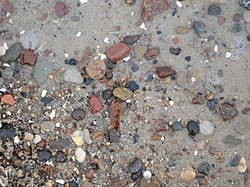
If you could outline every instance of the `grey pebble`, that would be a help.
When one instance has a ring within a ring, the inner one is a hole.
[[[201,34],[205,32],[206,30],[205,31],[206,25],[204,22],[200,21],[194,21],[193,26],[193,28],[196,34]]]
[[[143,163],[141,159],[137,158],[135,158],[129,165],[128,167],[128,171],[131,173],[136,173],[142,169],[143,165]]]
[[[239,165],[241,156],[237,154],[236,154],[230,162],[229,165],[233,167],[235,167]]]
[[[34,68],[34,78],[38,84],[42,84],[46,81],[48,76],[54,69],[54,64],[50,61],[47,59],[38,59],[38,60]]]
[[[213,3],[209,5],[208,10],[208,15],[213,16],[219,16],[221,13],[221,7],[217,4]]]

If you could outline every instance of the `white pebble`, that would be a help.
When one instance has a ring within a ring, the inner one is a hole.
[[[80,0],[81,4],[87,3],[89,1],[87,0]]]
[[[199,129],[200,127],[200,130],[201,134],[205,135],[209,135],[213,133],[214,131],[214,126],[211,122],[207,121],[201,121],[200,125]]]
[[[226,58],[230,58],[232,55],[232,53],[228,52],[226,52]]]
[[[146,180],[150,180],[151,176],[152,178],[152,173],[148,170],[146,170],[143,174],[144,179]]]
[[[42,140],[40,135],[35,135],[34,139],[33,140],[34,143],[36,144],[40,142],[42,141],[40,140]]]
[[[145,27],[145,23],[142,23],[140,26],[141,29],[146,30],[148,29]]]
[[[5,55],[6,51],[4,47],[2,46],[0,46],[0,56],[1,56]]]
[[[41,97],[45,97],[47,93],[47,90],[42,90]]]
[[[104,43],[109,44],[110,44],[110,39],[106,37],[105,39],[104,37]]]
[[[76,35],[76,37],[80,37],[81,36],[81,32],[78,32]]]
[[[84,162],[84,161],[86,157],[86,152],[80,147],[78,147],[75,152],[75,158],[77,161],[81,163]]]

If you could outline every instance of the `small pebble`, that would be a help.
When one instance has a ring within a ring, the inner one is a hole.
[[[112,91],[110,90],[106,90],[102,92],[102,96],[104,100],[107,100],[111,98],[112,96]]]
[[[200,128],[199,126],[200,132],[201,134],[205,135],[209,135],[213,133],[214,131],[214,126],[211,122],[207,121],[201,121],[200,124]]]
[[[106,73],[106,63],[104,61],[98,60],[93,61],[89,62],[86,68],[86,72],[89,77],[95,80],[99,80],[99,79],[103,78]]]
[[[148,170],[147,170],[143,172],[143,176],[146,181],[147,179],[147,181],[151,179],[152,175],[152,173]]]
[[[237,167],[239,165],[241,157],[239,156],[241,155],[236,154],[230,162],[229,165],[232,167]]]
[[[86,152],[80,147],[78,147],[75,152],[75,158],[77,161],[81,163],[84,162],[84,161],[86,157]]]
[[[209,5],[208,10],[208,15],[213,16],[219,16],[221,13],[221,7],[217,4],[213,3]]]
[[[79,146],[83,145],[84,141],[83,134],[83,132],[78,130],[76,131],[72,134],[71,133],[71,138],[76,145]]]
[[[135,181],[140,178],[142,174],[142,170],[140,170],[136,173],[132,173],[131,175],[131,179],[134,181]]]
[[[198,166],[198,172],[202,174],[207,176],[209,173],[211,169],[211,166],[206,162],[204,162]]]
[[[82,133],[83,133],[83,138],[86,143],[90,145],[91,143],[92,145],[92,141],[89,130],[88,129],[84,129]]]
[[[109,138],[110,142],[114,142],[118,143],[120,140],[120,134],[114,129],[113,129],[109,131]]]
[[[179,48],[170,47],[169,52],[174,55],[179,55],[181,52],[181,48],[177,47]]]
[[[188,122],[187,127],[188,132],[189,130],[190,135],[197,135],[195,134],[199,133],[199,126],[197,122],[192,120]]]
[[[129,45],[133,45],[135,43],[140,39],[140,35],[127,35],[129,36],[125,36],[123,39],[123,42]]]
[[[235,23],[231,28],[231,32],[233,33],[237,33],[241,31],[242,30],[242,26],[241,23]]]
[[[54,123],[51,121],[45,121],[41,123],[40,126],[42,132],[47,133],[45,132],[50,132],[54,131],[55,127]]]
[[[191,58],[191,56],[186,56],[185,59],[187,62],[190,62]]]
[[[67,156],[63,153],[65,152],[59,151],[57,151],[55,155],[55,161],[58,163],[65,163],[67,160]]]
[[[51,157],[52,156],[50,151],[46,150],[41,150],[40,152],[40,150],[37,152],[38,156],[38,160],[44,162],[48,161]]]
[[[190,182],[194,180],[196,176],[196,172],[195,171],[192,167],[189,166],[185,168],[181,171],[180,176],[181,179],[186,182]]]
[[[156,71],[156,75],[157,74],[159,78],[165,78],[169,77],[173,75],[174,71],[170,66],[160,66],[162,67],[157,67]]]
[[[79,109],[74,109],[71,114],[72,118],[78,121],[84,119],[86,114],[85,113],[83,110],[78,108]]]
[[[143,163],[141,159],[137,158],[135,158],[128,166],[128,171],[131,173],[136,173],[142,169],[143,167]]]
[[[241,157],[239,164],[237,167],[238,172],[243,173],[247,171],[247,166],[248,168],[247,163],[247,162],[245,158],[243,157]]]
[[[204,22],[200,21],[194,21],[193,26],[193,28],[196,34],[199,34],[197,35],[204,33],[206,30],[205,31],[206,25]]]
[[[127,83],[126,87],[134,93],[136,93],[134,92],[140,88],[140,87],[134,80],[132,81],[128,83]]]
[[[171,125],[172,130],[177,131],[182,129],[182,125],[181,122],[176,122]]]

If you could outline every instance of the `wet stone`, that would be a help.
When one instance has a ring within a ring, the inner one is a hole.
[[[38,160],[44,162],[48,161],[49,159],[50,161],[51,156],[52,156],[50,151],[48,150],[42,150],[37,152],[38,156]]]
[[[141,159],[137,158],[135,158],[128,166],[128,171],[131,173],[136,173],[140,171],[140,169],[141,171],[143,167],[143,163]]]
[[[12,139],[16,136],[16,132],[14,128],[10,125],[9,125],[2,123],[2,127],[0,129],[0,138],[3,139],[8,138]]]
[[[196,34],[199,34],[197,35],[204,33],[206,30],[205,31],[206,25],[204,22],[200,21],[194,21],[193,26],[193,28]]]
[[[148,49],[144,55],[144,56],[147,60],[151,60],[156,58],[160,53],[160,49],[155,47],[153,48]]]
[[[174,55],[179,55],[181,52],[181,48],[177,47],[178,48],[170,47],[169,52]]]
[[[198,166],[198,172],[202,174],[207,176],[209,173],[211,169],[211,166],[206,162],[204,162]]]
[[[199,133],[199,127],[198,122],[192,120],[188,122],[187,127],[188,132],[189,130],[190,135],[197,135],[195,134]]]
[[[113,129],[109,131],[109,140],[112,144],[114,142],[118,143],[120,140],[120,134],[114,129]]]
[[[90,110],[92,114],[95,114],[102,110],[104,107],[100,99],[97,97],[96,96],[92,95],[89,100],[89,104]]]
[[[78,108],[79,109],[74,109],[71,114],[72,118],[78,121],[84,119],[86,114],[83,110]]]
[[[200,128],[199,126],[200,132],[201,134],[205,135],[209,135],[213,133],[214,131],[214,126],[211,122],[207,121],[201,121],[200,124]]]
[[[55,155],[55,161],[58,163],[65,163],[67,160],[67,156],[63,153],[65,152],[59,151],[57,151]]]
[[[208,10],[208,15],[213,16],[219,16],[221,13],[221,7],[217,4],[213,3],[209,5]]]
[[[123,42],[129,45],[133,45],[135,43],[140,39],[140,35],[127,35],[129,36],[125,36],[123,39]]]
[[[235,167],[239,165],[241,156],[237,154],[236,154],[230,162],[229,164],[231,167]]]
[[[38,60],[34,68],[34,78],[38,84],[42,84],[46,81],[48,76],[54,69],[54,64],[50,61],[47,59],[38,59]]]
[[[131,175],[131,179],[134,181],[138,180],[142,175],[142,170],[140,170],[136,173],[132,173]]]
[[[172,130],[177,131],[182,129],[182,125],[181,122],[176,122],[171,125]]]
[[[134,93],[134,92],[140,88],[140,87],[134,80],[132,81],[128,83],[127,83],[126,87]]]
[[[170,66],[160,66],[162,67],[157,67],[156,71],[156,75],[157,74],[159,78],[166,78],[172,76],[174,72]]]
[[[3,57],[2,55],[0,59],[4,62],[8,62],[7,63],[16,61],[20,56],[23,50],[23,45],[22,47],[21,43],[14,43],[6,52],[4,56]]]

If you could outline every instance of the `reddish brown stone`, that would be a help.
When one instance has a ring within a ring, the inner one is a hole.
[[[151,139],[155,141],[161,141],[161,137],[163,137],[159,134],[156,134],[156,133],[152,135]]]
[[[160,53],[160,49],[155,47],[155,48],[148,49],[144,55],[144,57],[148,60],[155,59]]]
[[[12,106],[14,105],[14,100],[13,96],[9,94],[5,94],[1,99],[1,102]]]
[[[33,51],[35,50],[24,50],[21,57],[20,63],[23,65],[27,65],[34,66],[36,64],[37,60],[37,54]]]
[[[201,95],[197,95],[192,99],[192,103],[195,104],[204,104],[204,101],[202,96]]]
[[[170,66],[160,66],[162,67],[158,67],[156,70],[156,72],[159,78],[166,78],[171,76],[174,72]]]
[[[160,14],[167,10],[169,6],[167,0],[144,0],[142,6],[141,14],[141,18],[145,21],[147,21],[152,20],[155,16]]]
[[[234,104],[233,103],[226,102],[222,103],[219,107],[219,110],[220,114],[225,122],[226,119],[227,120],[234,118],[238,113],[238,112]]]
[[[58,1],[57,1],[54,7],[55,11],[57,17],[62,17],[68,14],[68,9],[66,5],[65,4],[65,3]]]
[[[94,170],[92,169],[87,169],[86,173],[85,174],[86,178],[88,179],[92,179],[94,176]]]
[[[240,22],[241,18],[242,20],[242,15],[238,13],[236,13],[235,15],[234,13],[233,19],[232,17],[233,21],[238,22]]]
[[[108,105],[108,110],[110,121],[114,129],[117,129],[115,130],[119,129],[120,125],[120,117],[121,107],[119,103],[117,101],[116,103],[112,103],[109,107]]]
[[[97,113],[105,107],[103,106],[101,100],[97,97],[93,95],[92,95],[89,100],[89,104],[90,110],[92,114],[96,114]]]
[[[123,43],[118,43],[116,44],[115,44],[110,47],[106,50],[106,55],[109,60],[113,63],[114,63],[128,56],[131,50],[131,49],[127,44]]]
[[[10,0],[0,0],[0,4],[1,8],[2,9],[6,12],[11,12],[12,10],[12,4],[8,1]]]
[[[156,132],[167,131],[168,129],[168,125],[167,127],[166,122],[162,119],[158,119],[155,124],[154,127]]]
[[[226,21],[226,18],[222,16],[219,16],[218,19],[218,25],[222,26]]]
[[[207,180],[204,178],[200,178],[199,182],[199,186],[200,185],[202,186],[207,185]]]

